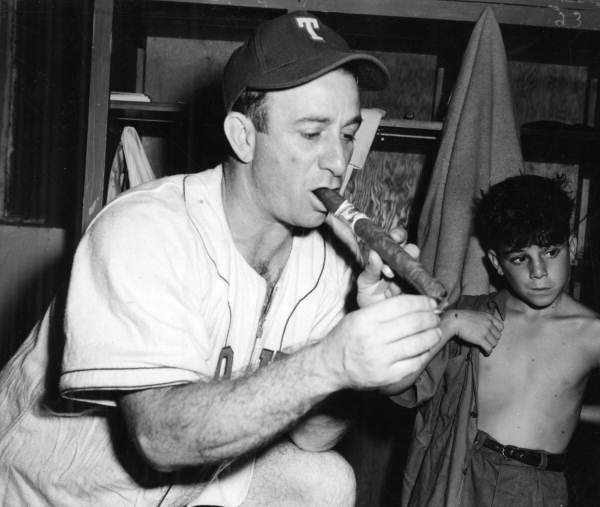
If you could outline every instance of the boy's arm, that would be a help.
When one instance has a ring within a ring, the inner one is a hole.
[[[585,308],[590,323],[581,334],[587,338],[587,346],[585,350],[588,357],[593,358],[591,366],[592,371],[589,381],[598,383],[598,371],[600,368],[600,341],[598,338],[600,335],[600,319],[597,313]],[[585,403],[581,405],[581,409],[579,417],[579,421],[583,423],[596,424],[600,424],[600,404],[587,404]]]
[[[503,328],[503,321],[499,318],[491,313],[473,310],[456,309],[452,309],[445,312],[442,317],[440,326],[442,330],[443,336],[454,336],[459,339],[472,345],[479,347],[485,355],[489,355],[493,350],[499,341]]]
[[[418,406],[433,396],[444,373],[449,356],[449,351],[446,343],[453,337],[481,348],[484,354],[489,355],[499,340],[503,327],[503,322],[496,316],[487,312],[471,310],[451,309],[442,314],[440,326],[442,333],[442,338],[432,351],[435,355],[431,362],[421,371],[414,374],[411,378],[413,385],[409,388],[400,389],[390,386],[381,390],[384,394],[393,395],[392,400],[403,406],[410,407]]]

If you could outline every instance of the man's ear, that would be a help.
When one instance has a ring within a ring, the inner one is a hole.
[[[577,245],[577,239],[574,235],[570,235],[568,244],[569,248],[569,253],[570,265],[574,265],[576,261]]]
[[[228,113],[224,120],[224,132],[233,151],[240,160],[246,164],[253,160],[256,135],[256,131],[254,125],[250,119],[241,113],[233,111]]]
[[[503,270],[499,263],[497,255],[495,251],[490,249],[486,253],[489,260],[492,265],[499,275],[502,276],[504,275]]]

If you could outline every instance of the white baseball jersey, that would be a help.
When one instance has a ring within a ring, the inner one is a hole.
[[[0,374],[0,505],[158,505],[180,505],[201,491],[212,473],[196,471],[198,482],[190,487],[176,474],[158,474],[144,465],[129,441],[115,405],[115,394],[123,391],[180,384],[238,374],[273,360],[278,351],[290,352],[324,336],[342,318],[351,272],[317,230],[295,237],[288,262],[266,306],[267,284],[245,261],[232,241],[221,203],[222,167],[193,175],[179,175],[156,180],[124,194],[102,210],[83,237],[74,259],[65,316],[66,341],[60,387],[64,396],[84,402],[91,411],[79,410],[67,415],[51,413],[44,403],[49,327],[49,314],[34,330],[21,349]]]

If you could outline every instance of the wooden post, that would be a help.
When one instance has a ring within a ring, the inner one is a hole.
[[[81,227],[79,231],[83,232],[93,218],[101,208],[103,203],[104,177],[105,170],[107,126],[109,102],[109,86],[114,0],[94,0],[93,17],[93,31],[91,49],[91,61],[86,146],[85,169],[83,177],[83,194],[81,204]]]
[[[11,154],[14,144],[12,123],[15,115],[14,108],[15,82],[16,77],[15,62],[16,15],[17,5],[16,0],[11,0],[0,4],[0,136],[0,217],[4,216],[6,209],[5,197],[8,184],[6,177],[12,171],[11,162]]]

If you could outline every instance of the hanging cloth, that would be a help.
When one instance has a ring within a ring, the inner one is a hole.
[[[142,183],[155,179],[155,174],[151,167],[138,134],[134,127],[128,126],[123,128],[120,141],[115,153],[109,175],[107,189],[106,204],[113,200],[115,197],[128,188],[132,188]]]
[[[492,184],[520,173],[523,165],[510,88],[505,50],[500,30],[492,9],[487,6],[476,24],[464,55],[445,121],[439,150],[418,226],[418,243],[421,249],[421,262],[447,287],[450,303],[455,302],[461,294],[478,294],[490,292],[491,287],[483,261],[484,253],[472,233],[473,203]]]

